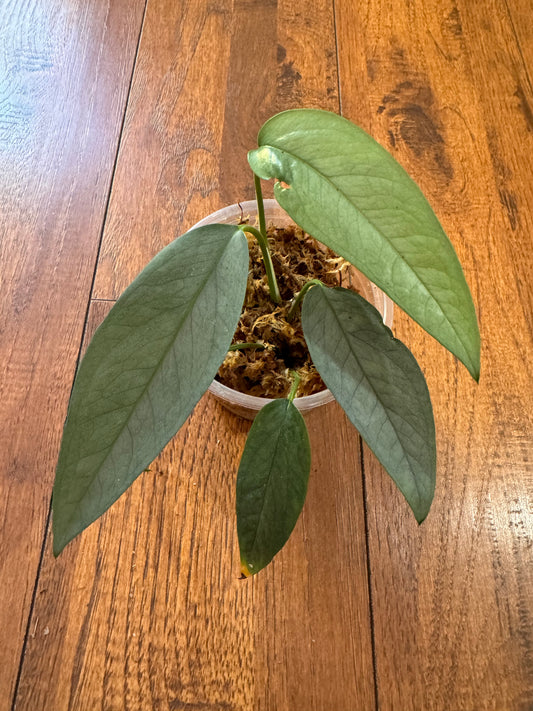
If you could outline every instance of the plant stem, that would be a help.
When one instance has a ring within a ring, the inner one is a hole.
[[[236,351],[240,350],[251,349],[263,350],[267,347],[264,344],[256,342],[244,342],[240,343],[235,343],[230,346],[229,351]]]
[[[272,301],[277,304],[281,304],[282,300],[280,295],[269,248],[266,236],[263,233],[251,226],[246,224],[238,226],[244,231],[248,232],[255,236],[260,246],[266,271],[270,294]]]
[[[262,193],[261,181],[259,177],[254,172],[254,183],[256,196],[256,200],[259,220],[259,227],[261,232],[265,238],[267,238],[266,223],[265,215],[263,198]]]
[[[299,375],[296,371],[290,371],[290,375],[293,377],[293,381],[290,392],[288,396],[288,400],[292,403],[295,398],[301,379]]]
[[[322,285],[321,281],[317,279],[313,279],[304,284],[301,290],[294,298],[288,312],[286,317],[287,321],[291,321],[294,317],[296,313],[297,309],[305,294],[312,286],[317,285]]]

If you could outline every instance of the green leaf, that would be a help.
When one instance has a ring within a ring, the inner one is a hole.
[[[256,573],[268,564],[289,538],[303,506],[306,494],[310,468],[310,446],[306,425],[298,409],[288,399],[279,399],[271,402],[260,410],[251,428],[242,457],[237,478],[237,525],[243,575],[249,576]]]
[[[424,328],[463,362],[475,379],[479,379],[480,341],[476,315],[468,286],[453,247],[420,189],[390,154],[361,129],[338,115],[318,110],[303,109],[282,112],[265,123],[258,136],[259,148],[249,153],[249,162],[253,171],[263,179],[278,179],[273,191],[279,203],[301,227],[357,267]]]
[[[312,359],[323,380],[361,435],[393,479],[405,497],[419,523],[426,517],[432,501],[435,487],[436,461],[435,428],[431,403],[425,379],[412,354],[391,332],[383,323],[379,312],[361,296],[347,289],[316,286],[305,295],[302,313],[303,330]]]
[[[69,406],[57,469],[53,495],[54,554],[58,554],[70,540],[106,511],[152,461],[182,425],[211,382],[230,345],[240,314],[244,298],[248,268],[247,240],[240,229],[226,225],[210,225],[190,231],[170,244],[156,256],[125,291],[95,334],[78,371]]]

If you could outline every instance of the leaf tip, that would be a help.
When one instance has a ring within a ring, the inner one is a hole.
[[[53,507],[52,536],[52,549],[54,558],[58,558],[58,557],[69,543],[73,540],[80,531],[73,531],[72,529],[65,525],[65,521],[58,520],[60,518],[54,510],[54,505]]]
[[[481,338],[478,321],[474,314],[472,329],[473,335],[473,340],[470,352],[470,358],[463,360],[464,365],[466,366],[470,374],[477,384],[479,383],[481,366]]]
[[[256,571],[252,571],[251,568],[253,568],[253,564],[247,564],[242,558],[241,561],[241,578],[248,578],[252,576]]]
[[[419,526],[424,522],[428,515],[429,511],[425,511],[427,512],[421,513],[415,513],[415,517],[416,521]]]
[[[63,550],[66,544],[67,543],[64,544],[59,540],[57,536],[53,536],[53,545],[52,547],[53,551],[53,555],[56,560]]]
[[[433,491],[430,496],[430,497],[420,502],[418,506],[413,505],[409,500],[408,502],[412,510],[418,525],[420,526],[426,519],[430,511],[433,499]]]

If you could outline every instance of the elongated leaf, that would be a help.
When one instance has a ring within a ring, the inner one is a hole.
[[[310,447],[306,425],[298,409],[288,399],[278,399],[268,404],[258,413],[249,434],[240,464],[237,481],[237,526],[243,573],[248,576],[256,573],[268,564],[289,538],[303,506],[306,494],[310,467]]]
[[[238,228],[225,225],[211,225],[191,231],[173,242],[157,255],[126,290],[95,334],[78,371],[70,402],[56,474],[53,496],[54,554],[58,554],[69,541],[103,513],[151,462],[181,426],[211,382],[228,349],[240,315],[247,281],[248,257],[246,238]]]
[[[255,173],[264,179],[276,178],[275,196],[279,203],[300,226],[354,265],[383,290],[424,328],[462,361],[475,379],[479,378],[480,347],[477,320],[471,296],[456,254],[430,206],[418,187],[391,155],[362,130],[343,118],[328,112],[304,109],[282,112],[266,122],[259,133],[259,148],[249,153],[249,162]]]
[[[304,334],[314,363],[325,383],[402,492],[419,522],[425,518],[432,502],[435,485],[436,457],[435,432],[432,408],[425,379],[412,354],[391,332],[383,323],[379,312],[361,296],[346,289],[315,286],[304,297],[302,316]]]

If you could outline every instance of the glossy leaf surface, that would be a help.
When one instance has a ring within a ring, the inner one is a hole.
[[[293,403],[286,399],[277,399],[266,405],[257,415],[249,433],[241,461],[237,479],[237,524],[242,570],[245,575],[255,574],[269,563],[273,557],[286,543],[297,521],[305,500],[310,468],[310,449],[308,433],[303,417]]]
[[[304,297],[302,316],[303,329],[312,359],[324,381],[361,435],[393,479],[405,497],[419,522],[425,518],[432,502],[435,486],[436,458],[435,431],[432,408],[425,379],[412,354],[391,332],[383,323],[379,312],[361,296],[347,289],[315,286]]]
[[[154,258],[125,291],[94,335],[78,371],[70,402],[56,474],[53,496],[54,551],[56,556],[70,540],[104,512],[151,462],[181,426],[211,382],[230,345],[242,309],[248,272],[248,254],[246,238],[240,229],[226,225],[210,225],[190,231],[170,244]]]
[[[480,343],[477,320],[470,292],[454,249],[420,189],[390,154],[360,128],[336,114],[318,110],[303,109],[282,112],[265,123],[258,136],[259,148],[249,153],[249,162],[254,172],[264,179],[276,178],[274,193],[279,203],[301,227],[357,267],[424,328],[462,361],[475,379],[479,378]]]

